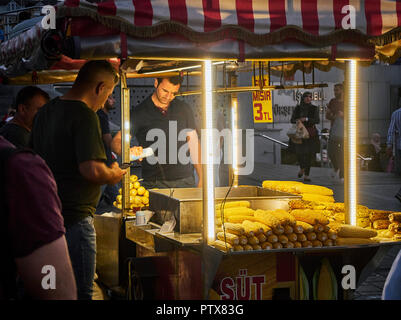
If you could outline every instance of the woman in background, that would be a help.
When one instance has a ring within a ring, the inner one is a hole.
[[[305,127],[308,131],[310,137],[307,139],[302,139],[302,143],[296,145],[296,153],[300,168],[298,175],[299,179],[303,177],[305,182],[310,182],[311,180],[309,177],[312,160],[320,144],[318,132],[315,125],[319,123],[319,111],[318,107],[312,104],[312,93],[307,91],[303,93],[300,104],[296,106],[291,118],[291,123],[297,123],[298,121],[302,122]]]

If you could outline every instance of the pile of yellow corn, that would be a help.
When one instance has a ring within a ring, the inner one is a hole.
[[[336,245],[336,240],[337,236],[335,232],[331,231],[328,225],[329,221],[321,212],[300,209],[289,212],[281,209],[273,210],[250,209],[250,203],[246,201],[241,201],[241,203],[237,202],[226,203],[223,209],[221,205],[216,205],[216,213],[217,239],[213,245],[217,248],[224,251],[264,250],[286,248],[319,247]]]
[[[149,191],[144,188],[140,183],[137,176],[135,175],[131,175],[130,178],[130,209],[138,208],[142,208],[148,206],[149,204]],[[114,206],[120,209],[122,209],[122,190],[120,187],[119,191],[119,195],[117,195],[116,199],[113,203]]]

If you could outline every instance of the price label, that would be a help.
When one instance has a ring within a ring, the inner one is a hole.
[[[272,94],[270,90],[266,91],[258,91],[252,92],[253,109],[254,123],[273,123],[272,99],[271,94]],[[259,77],[257,76],[252,78],[253,86],[259,86]],[[268,82],[268,77],[269,76],[265,75],[263,80],[264,82],[264,86],[267,86]]]

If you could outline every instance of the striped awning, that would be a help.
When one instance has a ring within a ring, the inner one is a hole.
[[[280,43],[288,39],[295,39],[309,45],[320,46],[346,42],[381,45],[386,45],[400,39],[401,13],[401,1],[397,0],[245,0],[119,0],[94,3],[81,0],[67,0],[59,12],[59,16],[90,16],[95,20],[124,32],[133,37],[153,38],[165,34],[179,34],[192,41],[201,42],[209,42],[230,38],[244,41],[255,46]]]
[[[59,46],[63,48],[73,49],[62,53],[74,59],[122,58],[131,57],[135,59],[162,58],[193,60],[205,57],[220,59],[257,60],[261,58],[276,60],[340,60],[349,58],[367,60],[377,59],[391,63],[401,56],[401,0],[196,0],[115,0],[99,1],[67,0],[61,5],[57,6],[57,27],[63,37],[73,39],[72,46]],[[39,22],[35,27],[6,42],[0,44],[0,73],[6,76],[22,75],[32,70],[49,70],[60,57],[44,55],[42,38],[45,33]]]

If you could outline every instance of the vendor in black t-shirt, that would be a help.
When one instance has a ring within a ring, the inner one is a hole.
[[[193,114],[189,105],[182,101],[174,98],[180,88],[183,78],[178,76],[170,78],[156,78],[154,84],[156,90],[131,112],[131,134],[137,138],[139,145],[145,148],[151,147],[156,155],[143,159],[142,164],[142,171],[143,185],[147,188],[184,188],[195,187],[194,167],[198,176],[197,188],[202,186],[201,157],[200,145]],[[121,139],[112,141],[121,145]],[[164,139],[160,135],[164,135]]]
[[[33,121],[36,114],[41,107],[49,101],[49,96],[46,92],[39,88],[34,86],[28,86],[21,89],[18,93],[16,99],[16,113],[13,119],[11,120],[0,129],[0,135],[1,135],[17,147],[28,147]]]

